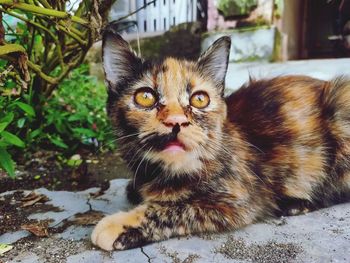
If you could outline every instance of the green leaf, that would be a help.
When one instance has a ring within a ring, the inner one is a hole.
[[[85,128],[75,128],[72,130],[76,133],[90,137],[95,137],[96,135],[97,134],[93,131]]]
[[[17,102],[19,101],[15,102],[15,104],[31,117],[35,117],[35,112],[32,106],[29,105],[25,103],[21,102]]]
[[[31,140],[32,139],[33,139],[42,133],[42,129],[40,128],[38,129],[37,129],[31,132],[29,136]]]
[[[16,87],[16,82],[11,79],[7,79],[9,80],[6,80],[5,85],[6,88],[8,89],[12,89]]]
[[[0,140],[0,148],[5,148],[9,146],[10,145],[2,140]]]
[[[0,243],[0,255],[2,255],[7,252],[11,250],[13,247],[13,246],[8,244]]]
[[[36,180],[38,180],[42,177],[39,175],[35,175],[34,178]]]
[[[25,143],[19,138],[15,135],[6,131],[3,131],[1,134],[1,135],[5,141],[6,142],[8,142],[10,144],[23,148],[25,147]]]
[[[22,118],[18,119],[17,123],[17,127],[19,128],[23,128],[26,120],[25,118]]]
[[[17,52],[26,53],[26,51],[23,46],[16,44],[7,44],[0,46],[0,55],[6,55],[10,53]]]
[[[83,116],[76,114],[77,115],[72,115],[68,117],[68,121],[71,122],[80,120],[84,118]]]
[[[11,157],[7,151],[3,148],[0,148],[0,167],[6,171],[10,177],[14,178],[15,177],[14,168],[14,163]]]
[[[49,137],[49,140],[55,145],[61,148],[67,149],[69,148],[68,145],[65,144],[60,137]]]
[[[7,114],[5,117],[4,116],[1,120],[0,118],[0,132],[2,132],[12,121],[14,117],[14,114],[12,113]]]

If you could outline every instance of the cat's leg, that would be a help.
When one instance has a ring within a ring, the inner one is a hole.
[[[283,197],[277,200],[277,204],[279,209],[276,213],[277,216],[293,216],[303,214],[305,214],[312,211],[316,209],[315,207],[310,201],[293,197]]]
[[[130,180],[126,188],[127,197],[130,203],[135,204],[133,205],[140,204],[143,200],[143,199],[133,180]]]
[[[98,223],[93,232],[91,237],[94,244],[105,250],[111,250],[115,249],[120,250],[136,247],[152,242],[167,239],[173,236],[179,236],[193,233],[210,232],[218,232],[230,229],[234,229],[253,222],[255,218],[254,214],[251,209],[246,207],[234,208],[226,204],[221,203],[210,205],[176,203],[163,202],[165,203],[153,203],[141,205],[128,212],[121,212],[105,217]]]

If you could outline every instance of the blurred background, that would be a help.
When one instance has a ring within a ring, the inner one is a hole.
[[[232,35],[233,41],[233,48],[231,54],[231,61],[267,60],[271,61],[337,57],[344,57],[349,55],[350,42],[346,37],[350,32],[350,3],[346,0],[205,0],[157,0],[152,2],[146,7],[123,21],[136,24],[124,30],[130,35],[130,39],[137,37],[132,35],[138,30],[140,38],[148,38],[163,34],[169,30],[174,31],[181,24],[183,29],[186,24],[190,34],[201,34],[201,48],[206,48],[210,42],[220,34]],[[138,0],[120,0],[112,6],[109,18],[112,22],[127,15],[146,4],[148,1]],[[196,50],[186,50],[185,52],[196,52]]]
[[[350,64],[350,0],[129,0],[56,0],[14,1],[0,0],[0,192],[20,187],[29,188],[44,186],[50,189],[78,190],[101,184],[108,184],[109,178],[128,177],[128,172],[118,154],[118,143],[113,136],[114,132],[109,122],[105,109],[106,93],[101,62],[100,30],[109,22],[128,40],[135,51],[145,58],[154,59],[170,56],[194,60],[218,38],[226,34],[232,38],[229,67],[226,80],[227,94],[237,89],[251,77],[262,78],[287,74],[304,74],[323,79],[329,79],[337,75],[348,74]]]
[[[285,69],[280,69],[281,65],[264,68],[265,73],[258,72],[254,64],[272,62],[284,62],[292,60],[302,60],[350,57],[350,1],[346,0],[205,0],[159,0],[153,1],[145,8],[124,20],[129,22],[130,27],[125,30],[125,37],[130,40],[134,48],[138,51],[136,39],[140,37],[142,55],[147,58],[157,58],[165,56],[184,57],[194,59],[218,38],[224,35],[229,35],[233,41],[230,56],[230,68],[227,81],[228,88],[236,89],[248,79],[247,71],[250,67],[251,75],[258,73],[259,77],[266,76],[266,70],[273,71],[277,74],[287,73]],[[114,21],[145,5],[147,1],[136,0],[132,1],[120,0],[112,8],[109,19]],[[310,74],[316,77],[327,78],[326,73],[321,70],[315,69]],[[345,73],[337,64],[331,73]],[[303,65],[298,64],[297,70],[302,74],[306,73]],[[245,64],[250,62],[249,67]],[[237,62],[242,64],[237,66]]]

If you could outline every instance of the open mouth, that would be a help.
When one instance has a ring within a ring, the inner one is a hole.
[[[185,150],[185,145],[178,140],[177,139],[172,141],[171,141],[165,145],[164,149],[163,150],[163,151],[175,153],[182,152],[186,151]]]

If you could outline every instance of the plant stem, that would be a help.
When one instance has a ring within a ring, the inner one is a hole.
[[[73,16],[66,12],[54,10],[55,9],[46,8],[33,5],[20,2],[21,3],[17,3],[12,0],[0,0],[0,4],[8,7],[9,8],[15,8],[32,13],[38,14],[46,16],[50,16],[59,18],[64,19],[70,19],[74,22],[78,23],[84,26],[88,26],[89,25],[88,21],[85,20],[79,17]]]
[[[8,10],[4,10],[4,9],[0,7],[0,11],[4,12],[23,21],[36,27],[39,28],[47,33],[48,33],[55,43],[57,50],[57,55],[61,63],[62,66],[63,64],[63,59],[62,50],[58,40],[55,36],[49,29],[34,21],[28,19],[15,13]]]
[[[50,83],[55,84],[57,83],[57,78],[54,78],[47,75],[43,72],[41,70],[40,66],[28,60],[27,63],[29,68],[35,72],[37,74],[44,80]],[[10,56],[6,55],[0,55],[0,58],[2,58],[6,60],[11,61],[15,63],[17,62],[16,59]]]

